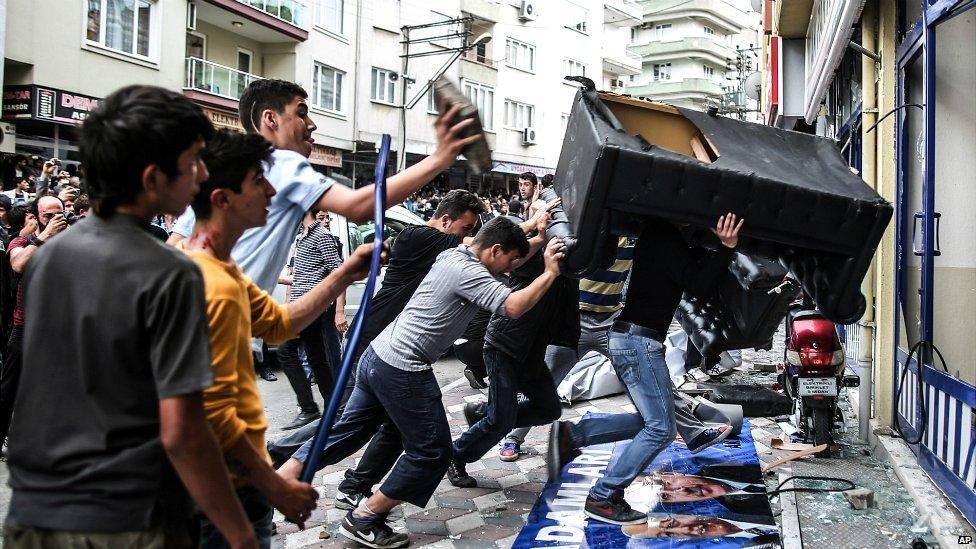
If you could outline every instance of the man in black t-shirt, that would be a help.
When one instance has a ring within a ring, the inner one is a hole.
[[[585,418],[578,423],[554,421],[550,434],[547,462],[550,483],[557,481],[564,465],[577,456],[579,447],[633,439],[591,488],[584,504],[584,515],[595,520],[620,525],[647,522],[647,515],[631,508],[622,493],[657,455],[675,440],[676,422],[672,383],[664,355],[664,338],[684,291],[699,296],[710,295],[718,276],[729,267],[743,222],[731,213],[720,217],[714,231],[721,243],[717,250],[701,255],[694,253],[673,224],[663,220],[646,218],[635,248],[631,279],[622,313],[613,324],[609,338],[610,359],[617,375],[624,384],[637,411],[630,414],[615,414],[598,418]]]

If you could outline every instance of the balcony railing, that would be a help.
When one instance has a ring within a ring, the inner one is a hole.
[[[724,96],[724,89],[717,83],[707,78],[686,78],[682,80],[660,80],[634,86],[626,86],[627,93],[636,96],[646,96],[652,98],[661,97],[666,99],[680,97],[686,95],[705,95],[719,97]]]
[[[643,57],[646,61],[655,58],[664,58],[676,56],[685,57],[693,57],[693,53],[705,54],[713,56],[717,62],[724,64],[724,60],[735,58],[735,51],[729,46],[711,38],[701,37],[688,37],[677,40],[655,41],[643,44],[630,45],[629,50],[634,53]]]
[[[480,53],[475,49],[470,49],[462,54],[461,59],[481,64],[492,68],[496,68],[496,64],[491,58],[489,53]]]
[[[298,27],[305,29],[306,19],[306,7],[303,2],[296,0],[235,0],[238,2],[252,7]]]
[[[186,70],[185,89],[202,91],[214,95],[235,100],[239,100],[244,91],[250,83],[263,77],[234,69],[202,59],[192,57],[186,59]]]

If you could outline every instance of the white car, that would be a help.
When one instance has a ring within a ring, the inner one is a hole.
[[[372,220],[359,224],[351,222],[343,216],[330,212],[330,230],[339,240],[342,246],[342,256],[344,261],[349,255],[350,251],[363,244],[372,242],[374,238],[375,226]],[[423,219],[402,206],[398,205],[390,208],[386,211],[386,217],[384,229],[384,241],[389,241],[410,225],[420,225],[426,223]],[[358,311],[365,290],[366,280],[364,279],[349,286],[346,292],[345,314],[351,322]],[[285,302],[287,287],[279,284],[276,288],[273,295],[279,302]],[[378,277],[376,289],[380,286],[387,267],[383,266]]]

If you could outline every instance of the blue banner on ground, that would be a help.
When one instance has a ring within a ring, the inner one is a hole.
[[[648,512],[648,522],[636,525],[619,526],[588,519],[583,512],[584,501],[590,488],[606,471],[629,441],[586,447],[580,456],[563,468],[559,483],[547,484],[514,544],[515,549],[544,547],[587,548],[627,548],[695,547],[724,548],[753,547],[777,543],[779,532],[771,511],[748,421],[744,420],[740,435],[693,455],[679,438],[656,458],[625,492],[626,500],[637,510]]]

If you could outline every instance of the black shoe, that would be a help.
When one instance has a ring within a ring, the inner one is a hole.
[[[465,464],[460,462],[453,458],[447,472],[447,478],[452,485],[462,488],[472,488],[477,486],[477,481],[466,472]]]
[[[584,510],[585,515],[598,521],[617,525],[638,524],[647,521],[647,515],[638,511],[633,510],[627,502],[615,493],[614,497],[607,499],[597,499],[588,495],[585,501]]]
[[[409,538],[406,534],[394,532],[385,520],[385,516],[378,516],[375,521],[365,522],[353,517],[351,510],[342,521],[339,528],[339,533],[343,536],[360,544],[376,549],[393,549],[409,546]]]
[[[356,508],[362,500],[367,499],[371,495],[355,492],[349,493],[345,493],[340,490],[337,490],[335,501],[335,508],[345,510],[352,510]]]
[[[570,441],[570,431],[571,423],[557,420],[552,423],[549,435],[547,454],[547,462],[548,482],[558,482],[560,477],[563,466],[571,461],[582,453]]]
[[[272,382],[277,381],[276,375],[269,369],[261,369],[260,376],[266,381]]]
[[[484,403],[466,403],[463,409],[463,413],[468,426],[470,427],[477,423],[487,415],[484,412],[482,406]]]
[[[479,377],[476,373],[469,368],[464,369],[464,374],[468,381],[472,389],[480,390],[487,389],[488,385],[483,377]]]
[[[300,412],[292,422],[281,429],[283,430],[293,430],[304,426],[320,418],[321,414],[317,411],[313,412]]]

